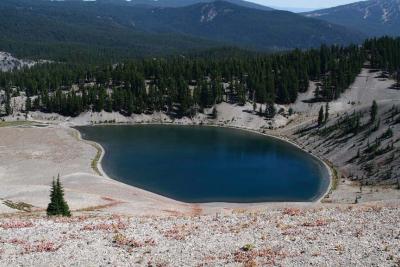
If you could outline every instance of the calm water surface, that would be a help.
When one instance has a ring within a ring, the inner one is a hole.
[[[328,172],[321,162],[292,145],[272,138],[240,130],[212,127],[142,125],[140,126],[96,126],[78,127],[84,139],[92,140],[101,144],[106,152],[102,162],[103,169],[111,177],[121,182],[181,201],[194,203],[203,202],[235,202],[240,203],[286,201],[308,201],[316,199],[326,192],[328,185]]]

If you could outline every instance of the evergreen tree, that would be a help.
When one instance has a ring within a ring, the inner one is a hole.
[[[265,112],[265,116],[268,118],[273,118],[276,114],[276,110],[274,105],[275,104],[271,102],[267,102]]]
[[[209,85],[208,85],[206,81],[203,81],[200,87],[200,104],[201,108],[205,108],[208,107],[210,102],[211,102],[210,97]]]
[[[71,216],[71,215],[68,204],[67,203],[64,198],[64,192],[62,184],[61,185],[59,174],[56,182],[57,190],[57,200],[58,198],[61,214],[63,216]]]
[[[64,198],[64,192],[62,184],[61,185],[59,174],[56,181],[53,177],[53,179],[51,191],[50,196],[50,203],[48,204],[47,211],[47,215],[50,216],[56,216],[58,215],[70,217],[71,215],[68,205]]]
[[[318,99],[316,100],[320,99],[321,95],[321,91],[320,86],[316,86],[316,88],[314,92],[314,95],[315,99]]]
[[[246,103],[246,94],[244,86],[241,83],[237,85],[237,87],[238,101],[239,105],[244,106]]]
[[[218,112],[216,106],[214,106],[212,112],[212,117],[213,119],[217,119],[218,115]]]
[[[7,116],[12,114],[11,101],[11,97],[9,88],[8,91],[6,88],[5,95],[5,115]]]
[[[215,101],[218,104],[222,102],[223,100],[223,87],[221,83],[221,78],[218,76],[213,82],[213,89]]]
[[[377,102],[374,100],[371,107],[370,112],[371,123],[374,123],[375,122],[378,111],[378,109]]]
[[[47,215],[50,216],[58,215],[60,214],[60,210],[59,203],[57,197],[57,187],[55,179],[53,178],[52,185],[50,195],[50,203],[48,204],[47,211]]]
[[[324,118],[324,109],[322,105],[319,112],[318,121],[318,126],[321,126],[323,124]]]
[[[288,111],[290,117],[291,116],[292,116],[294,112],[292,107],[290,107]]]
[[[357,135],[359,133],[360,129],[360,123],[361,125],[360,119],[360,115],[358,114],[357,113],[356,117],[355,121],[356,119],[354,130],[354,135]]]
[[[325,112],[324,123],[327,123],[329,116],[329,108],[330,110],[329,106],[329,102],[327,102],[325,108]]]
[[[27,112],[31,110],[32,109],[32,105],[31,98],[29,97],[27,97],[25,105],[25,111]]]

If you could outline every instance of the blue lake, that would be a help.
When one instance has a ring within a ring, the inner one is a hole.
[[[276,139],[245,131],[225,128],[196,126],[144,125],[137,126],[129,125],[110,126],[93,126],[77,127],[84,139],[95,141],[102,145],[106,152],[102,162],[103,169],[110,177],[121,182],[181,201],[193,203],[216,202],[225,202],[244,203],[294,201],[302,202],[316,200],[325,193],[329,184],[328,171],[321,162],[305,152],[290,144]]]

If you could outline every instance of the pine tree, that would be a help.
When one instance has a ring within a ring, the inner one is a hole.
[[[57,192],[56,194],[57,188],[56,182],[54,178],[53,176],[53,178],[52,185],[50,195],[50,203],[48,204],[47,211],[47,215],[50,216],[58,215],[60,211],[60,209],[58,205],[57,196]]]
[[[64,198],[64,192],[63,187],[60,181],[60,177],[58,176],[56,183],[57,189],[57,198],[59,202],[60,210],[62,216],[67,216],[67,217],[71,216],[71,215],[68,204],[67,203]]]
[[[32,105],[31,98],[29,97],[27,97],[25,105],[25,112],[27,112],[31,110],[32,109]]]
[[[238,101],[239,105],[244,106],[246,103],[246,94],[245,89],[243,85],[243,83],[242,85],[241,83],[237,85],[237,87]]]
[[[330,110],[329,106],[329,102],[327,102],[325,108],[325,112],[324,123],[327,123],[329,116],[329,108]]]
[[[276,109],[275,108],[274,103],[270,102],[267,102],[265,111],[265,115],[267,118],[271,118],[275,117],[276,113]]]
[[[10,115],[12,114],[11,101],[11,96],[9,90],[6,90],[5,99],[5,113],[6,115]]]
[[[51,191],[50,196],[50,203],[48,204],[47,211],[47,215],[50,216],[56,216],[58,215],[70,217],[71,215],[68,205],[64,198],[64,192],[62,184],[61,185],[59,174],[56,181],[53,177],[53,179]]]
[[[212,112],[212,117],[213,119],[217,119],[218,115],[218,112],[216,107],[214,105]]]
[[[317,86],[314,92],[314,95],[315,99],[320,99],[321,91],[320,86]]]
[[[292,116],[294,112],[293,108],[291,106],[288,111],[290,117],[291,116]]]
[[[371,119],[371,123],[374,123],[375,122],[378,110],[377,102],[374,100],[371,107],[370,112]]]
[[[318,126],[321,126],[323,124],[324,118],[324,110],[322,105],[319,112],[318,121]]]

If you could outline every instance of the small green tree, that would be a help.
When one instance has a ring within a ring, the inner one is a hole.
[[[47,211],[47,215],[50,216],[58,215],[59,214],[59,210],[57,198],[56,192],[57,187],[55,179],[53,178],[52,185],[50,193],[50,203],[48,204]]]
[[[319,86],[317,86],[314,92],[314,95],[315,99],[319,99],[320,97],[321,91]]]
[[[214,106],[213,110],[212,111],[212,117],[213,119],[217,119],[218,115],[218,112],[216,107]]]
[[[375,122],[377,116],[378,110],[377,102],[374,100],[371,107],[370,112],[371,119],[371,123]]]
[[[323,124],[324,118],[324,110],[322,105],[319,112],[318,121],[318,126],[321,126]]]
[[[59,215],[68,217],[71,216],[71,213],[68,205],[64,198],[64,192],[62,184],[61,185],[59,174],[56,180],[53,178],[52,186],[50,196],[50,203],[48,204],[47,213],[48,216],[55,216]]]
[[[267,101],[265,112],[265,116],[268,118],[274,118],[276,114],[276,110],[274,104],[274,103],[269,101],[268,103]]]
[[[324,122],[327,123],[329,116],[329,112],[330,108],[329,106],[329,102],[327,102],[325,108],[325,113]]]
[[[7,116],[12,114],[13,112],[11,106],[11,96],[9,90],[6,90],[5,99],[5,113]]]
[[[246,91],[242,83],[238,84],[236,88],[237,88],[238,102],[240,106],[244,106],[246,103]]]
[[[27,97],[25,105],[25,111],[28,112],[32,109],[32,102],[30,97]]]

